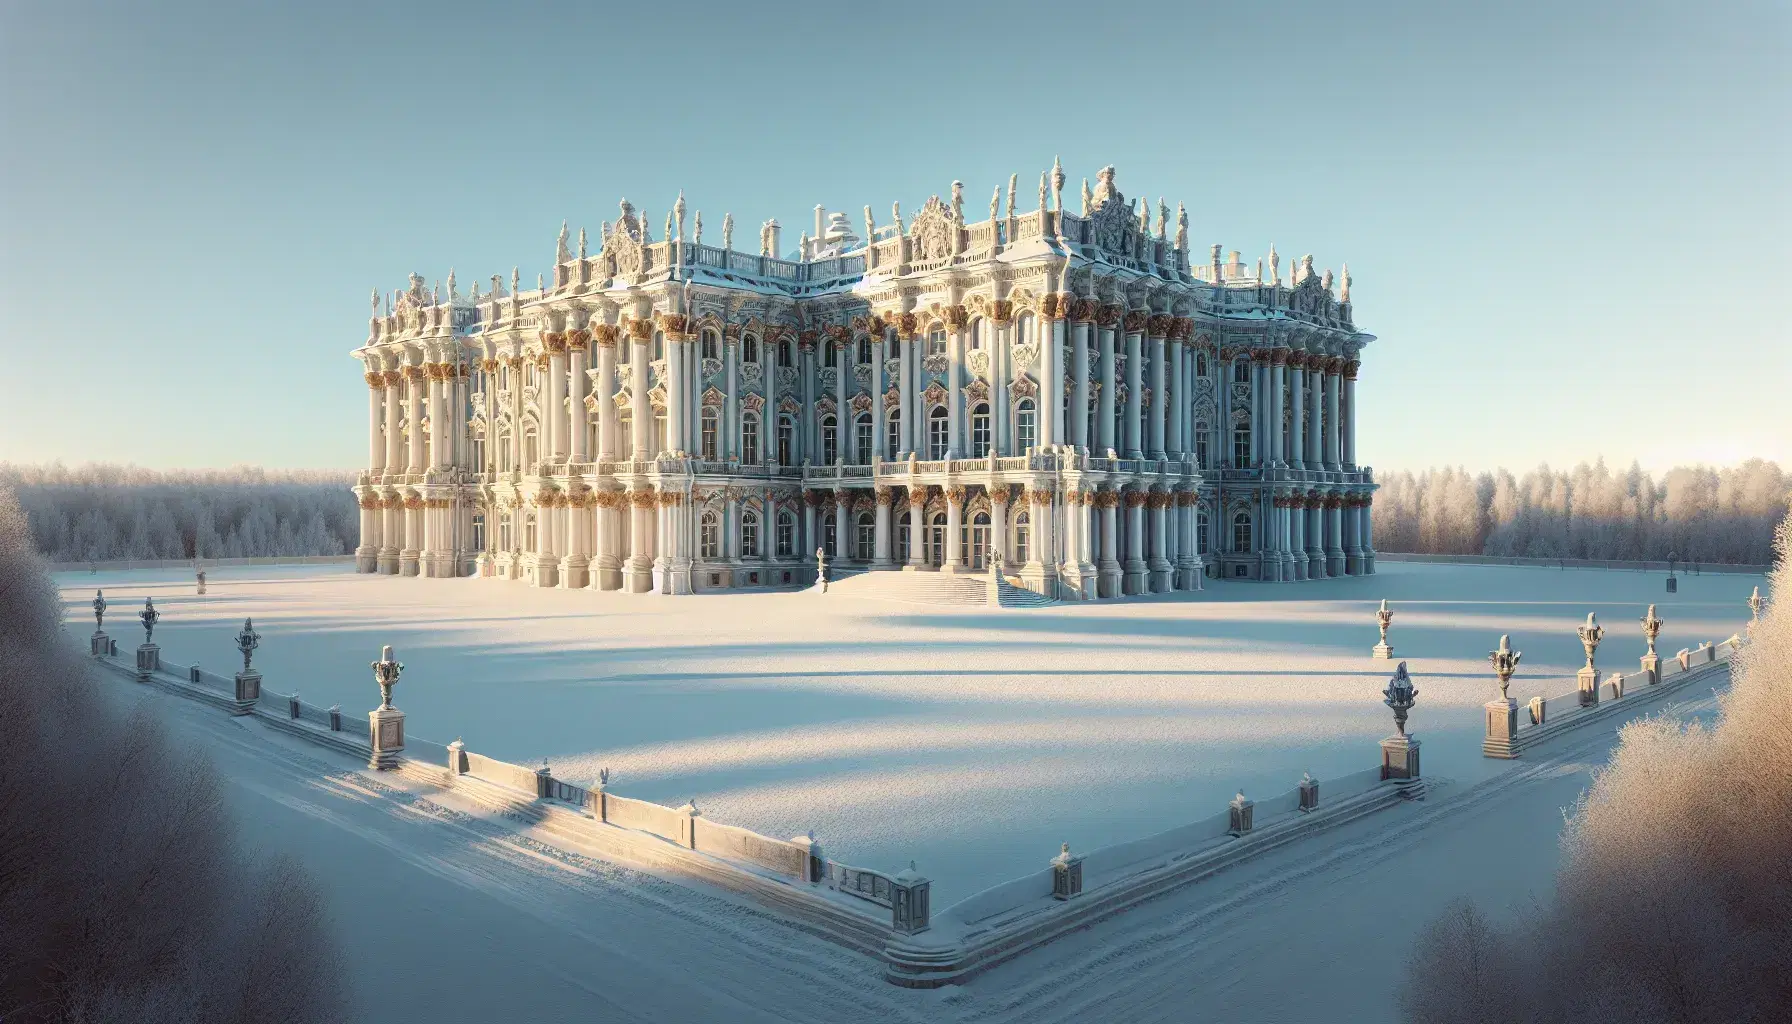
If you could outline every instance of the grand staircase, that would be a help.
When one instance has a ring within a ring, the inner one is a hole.
[[[996,601],[991,601],[989,576],[985,574],[963,575],[893,570],[862,572],[830,582],[827,595],[862,598],[935,606],[989,607],[992,603],[1001,607],[1035,607],[1056,603],[1048,598],[1003,579],[997,581]]]

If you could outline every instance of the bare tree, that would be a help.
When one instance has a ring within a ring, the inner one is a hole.
[[[268,874],[246,870],[221,799],[221,782],[201,753],[175,750],[144,706],[121,718],[103,700],[89,667],[62,635],[60,602],[31,546],[23,513],[11,494],[0,488],[0,720],[0,922],[0,1018],[7,1021],[244,1024],[253,1021],[337,1021],[345,1008],[338,954],[328,940],[317,890],[298,868],[284,863]]]
[[[1625,726],[1619,746],[1575,809],[1563,833],[1564,860],[1553,905],[1508,930],[1495,929],[1472,906],[1456,905],[1420,936],[1401,996],[1406,1019],[1417,1024],[1465,1021],[1565,1021],[1694,1024],[1792,1020],[1792,772],[1792,514],[1778,525],[1772,603],[1732,666],[1732,685],[1720,700],[1720,719],[1711,729],[1656,717]]]

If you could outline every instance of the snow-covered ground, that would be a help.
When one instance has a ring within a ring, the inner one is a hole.
[[[548,758],[558,777],[585,782],[608,765],[616,792],[676,804],[692,797],[708,817],[784,837],[813,829],[832,858],[890,870],[913,860],[935,880],[935,908],[1041,865],[1066,841],[1079,850],[1141,836],[1216,813],[1236,789],[1262,796],[1290,789],[1304,769],[1323,779],[1373,766],[1392,719],[1379,698],[1393,665],[1371,659],[1376,601],[1389,598],[1396,616],[1389,639],[1420,687],[1411,727],[1425,742],[1425,775],[1467,784],[1508,768],[1480,757],[1481,704],[1496,693],[1485,656],[1505,631],[1526,655],[1512,695],[1565,692],[1582,657],[1573,627],[1593,610],[1608,627],[1601,668],[1633,670],[1643,645],[1635,620],[1652,600],[1666,624],[1658,646],[1666,653],[1739,630],[1754,576],[1683,577],[1678,595],[1664,594],[1662,574],[1384,563],[1378,576],[1286,585],[1220,583],[1199,595],[1023,610],[932,608],[802,592],[665,598],[546,590],[489,580],[425,580],[354,574],[342,567],[217,568],[203,598],[179,570],[59,574],[73,633],[90,629],[92,589],[105,586],[121,652],[141,639],[133,614],[150,595],[164,614],[156,634],[168,660],[227,673],[238,660],[229,638],[248,614],[265,637],[256,658],[268,688],[359,714],[378,699],[367,665],[388,642],[408,668],[394,695],[414,735],[445,742],[462,735],[471,750],[522,763]]]

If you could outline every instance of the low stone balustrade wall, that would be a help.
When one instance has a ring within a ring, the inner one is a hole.
[[[1619,560],[1404,553],[1378,550],[1377,557],[1384,561],[1499,566],[1523,566],[1545,568],[1571,568],[1642,572],[1676,572],[1695,575],[1704,573],[1721,574],[1765,575],[1773,569],[1772,565]]]

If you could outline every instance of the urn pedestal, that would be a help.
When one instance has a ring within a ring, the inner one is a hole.
[[[369,712],[371,757],[369,767],[379,770],[395,769],[404,748],[404,712],[394,708],[383,708]]]
[[[1393,648],[1384,641],[1376,644],[1372,650],[1372,657],[1376,659],[1387,660],[1391,660],[1393,656]]]
[[[1483,745],[1484,755],[1501,758],[1511,758],[1516,756],[1512,748],[1512,743],[1518,729],[1518,702],[1510,698],[1494,699],[1485,704],[1486,728]]]
[[[90,638],[90,652],[93,657],[104,657],[109,656],[111,649],[111,641],[108,635],[102,631],[95,631]]]
[[[152,643],[146,643],[139,646],[136,653],[136,664],[137,674],[140,681],[148,681],[152,673],[160,670],[159,653],[159,646]]]
[[[1596,669],[1589,665],[1579,670],[1577,678],[1579,705],[1583,707],[1589,707],[1597,705],[1599,698],[1599,678]]]
[[[1382,756],[1381,777],[1383,781],[1410,782],[1420,778],[1420,741],[1412,735],[1397,735],[1381,741]]]
[[[240,716],[252,714],[259,697],[262,677],[258,671],[246,670],[235,674],[235,705],[231,711],[232,715]]]
[[[1640,657],[1641,672],[1646,676],[1647,685],[1657,685],[1660,681],[1660,674],[1659,670],[1660,660],[1658,656],[1652,653]]]

